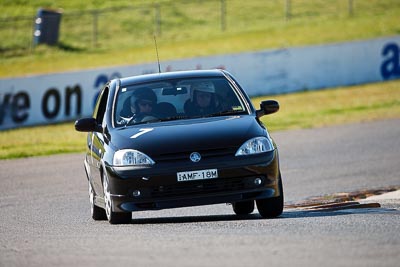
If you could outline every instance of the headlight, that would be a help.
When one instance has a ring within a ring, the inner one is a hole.
[[[113,165],[116,166],[129,166],[152,165],[156,163],[148,156],[140,151],[128,149],[125,149],[115,152],[113,160]]]
[[[249,140],[244,143],[237,151],[235,155],[236,156],[249,155],[262,153],[271,151],[275,150],[271,140],[269,138],[263,137],[257,137]]]

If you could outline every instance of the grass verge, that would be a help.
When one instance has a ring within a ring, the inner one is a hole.
[[[271,131],[322,127],[326,126],[370,121],[384,119],[400,118],[400,80],[392,81],[355,86],[338,88],[318,91],[313,91],[284,95],[272,96],[271,98],[278,100],[281,108],[279,112],[270,116],[265,116],[261,119],[268,127]],[[257,108],[260,101],[266,97],[253,98],[253,103]]]
[[[267,126],[271,132],[286,130],[322,127],[326,126],[386,119],[400,118],[400,80],[356,86],[297,93],[293,94],[258,97],[251,99],[257,108],[261,100],[268,99],[275,99],[279,101],[281,108],[278,113],[263,117],[262,120]],[[0,131],[0,159],[7,159],[75,152],[84,152],[86,141],[86,134],[74,131],[73,121],[62,124],[23,128],[11,130]]]
[[[284,1],[251,1],[245,5],[240,1],[228,1],[227,20],[227,28],[224,32],[219,29],[219,1],[197,1],[180,1],[176,4],[168,0],[164,0],[162,20],[163,22],[162,33],[157,36],[161,61],[174,59],[223,54],[287,47],[321,44],[375,38],[400,34],[400,26],[398,22],[400,7],[397,0],[382,0],[356,1],[354,16],[347,16],[346,1],[301,0],[293,1],[293,15],[290,20],[284,20]],[[92,33],[92,20],[84,21],[75,16],[68,20],[66,13],[87,8],[94,8],[89,1],[53,1],[55,5],[66,7],[60,32],[60,45],[52,47],[41,45],[33,49],[27,49],[22,53],[11,44],[19,39],[13,26],[0,26],[0,77],[13,77],[26,75],[76,70],[106,66],[115,66],[137,64],[156,61],[153,33],[145,27],[140,33],[130,32],[141,27],[141,18],[148,20],[153,16],[146,13],[138,16],[139,21],[131,21],[135,16],[131,10],[118,13],[112,12],[103,15],[99,20],[98,46],[91,45],[90,37]],[[13,6],[11,2],[17,3],[26,1],[0,1],[0,6],[11,14],[22,14],[34,10],[46,1],[34,1]],[[112,5],[113,1],[94,1],[101,6]],[[28,23],[29,27],[24,31],[30,38],[32,25]],[[207,8],[199,8],[206,4]],[[52,4],[48,0],[46,5]],[[119,26],[115,30],[112,26]],[[11,42],[9,49],[7,43]]]

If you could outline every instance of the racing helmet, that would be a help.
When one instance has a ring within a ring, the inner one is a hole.
[[[215,93],[215,88],[213,83],[212,82],[204,81],[203,82],[199,82],[195,83],[192,85],[193,91],[198,91],[211,93]]]
[[[135,90],[135,91],[131,97],[130,100],[131,106],[134,107],[136,113],[139,109],[139,101],[141,100],[145,100],[150,101],[154,106],[157,102],[157,97],[153,90],[149,88],[142,87]]]
[[[204,92],[208,93],[215,94],[215,88],[213,83],[208,81],[200,81],[202,82],[197,82],[193,84],[192,85],[191,96],[191,100],[193,103],[195,99],[195,95],[198,93],[196,92]]]

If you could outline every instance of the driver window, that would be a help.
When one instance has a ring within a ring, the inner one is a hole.
[[[94,113],[94,117],[96,120],[98,124],[102,124],[104,116],[106,110],[108,94],[109,89],[107,86],[100,95],[96,105]]]

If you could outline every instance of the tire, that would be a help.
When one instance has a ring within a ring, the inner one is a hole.
[[[236,215],[247,215],[253,212],[254,210],[255,205],[253,200],[249,201],[246,201],[233,203],[233,211],[234,211]]]
[[[132,214],[130,212],[124,213],[126,212],[113,212],[112,209],[112,200],[108,184],[108,180],[105,174],[103,172],[103,189],[104,193],[105,211],[106,217],[110,224],[123,224],[128,223],[130,222],[132,218]]]
[[[89,196],[91,215],[92,219],[97,221],[98,220],[106,220],[107,218],[105,210],[99,207],[94,204],[95,196],[94,191],[91,185],[90,181],[88,181],[89,187],[88,185],[89,191]]]
[[[283,187],[282,182],[281,175],[279,175],[279,182],[280,196],[271,198],[268,198],[256,200],[257,208],[260,214],[263,218],[273,218],[277,217],[281,215],[283,211],[284,201]]]

